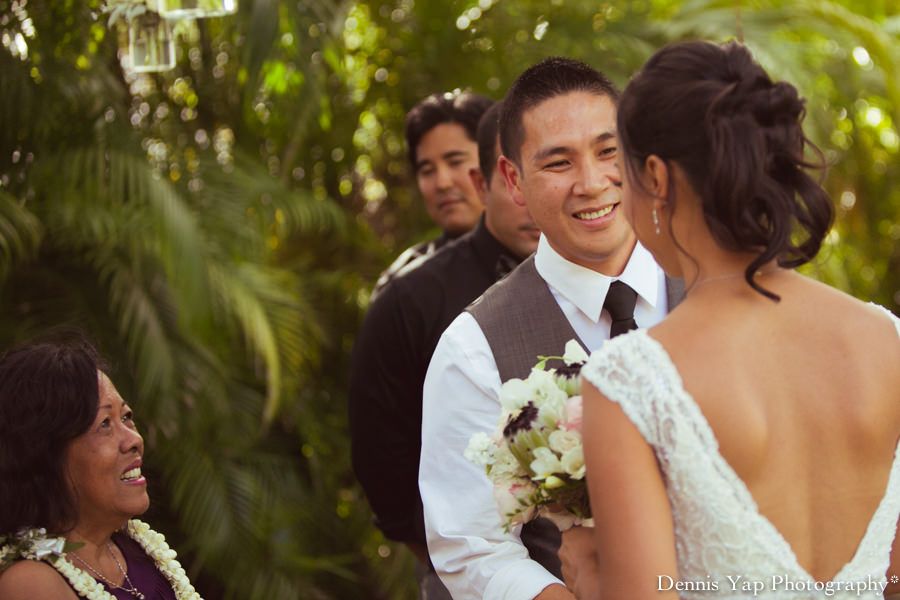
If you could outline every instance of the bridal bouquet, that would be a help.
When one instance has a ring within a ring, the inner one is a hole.
[[[485,467],[487,475],[494,485],[494,496],[507,531],[538,517],[549,518],[562,532],[574,525],[582,524],[591,517],[586,485],[581,426],[582,413],[580,371],[588,356],[575,340],[569,340],[562,357],[541,357],[526,379],[511,379],[503,384],[500,395],[502,411],[498,425],[492,435],[482,432],[472,435],[464,456],[474,463]],[[550,359],[561,359],[566,366],[548,369],[546,365]]]

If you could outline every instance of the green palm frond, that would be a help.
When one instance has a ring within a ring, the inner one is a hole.
[[[135,371],[136,383],[144,396],[159,399],[154,407],[154,414],[165,415],[172,410],[170,391],[175,389],[177,367],[170,343],[170,336],[175,327],[177,312],[169,295],[171,291],[155,265],[142,265],[136,260],[128,260],[113,249],[99,247],[89,253],[89,258],[100,282],[108,287],[110,309],[116,317],[120,337],[124,340]],[[146,275],[146,281],[138,278],[140,274]]]
[[[284,391],[282,369],[286,358],[290,367],[295,368],[310,356],[315,343],[321,335],[313,321],[309,320],[311,310],[303,305],[297,296],[290,293],[282,285],[295,278],[285,272],[274,269],[269,269],[250,263],[239,263],[228,268],[212,267],[210,273],[216,306],[220,309],[226,319],[233,319],[264,370],[267,382],[267,401],[263,416],[264,422],[269,423],[277,411]]]
[[[256,89],[263,64],[270,53],[274,42],[279,36],[279,2],[275,0],[258,0],[253,2],[250,11],[248,27],[255,34],[247,40],[248,43],[244,46],[242,63],[246,71],[250,89]],[[246,98],[245,101],[249,102],[253,98]]]
[[[228,546],[233,536],[231,513],[228,500],[227,488],[213,457],[191,445],[186,446],[173,441],[170,446],[174,455],[165,461],[166,475],[172,490],[172,501],[179,512],[180,520],[186,525],[188,534],[194,539],[203,540],[202,546],[195,549],[202,559],[214,556]],[[179,460],[172,460],[176,454]]]
[[[38,218],[29,211],[12,196],[0,190],[0,281],[6,276],[16,263],[33,257],[40,245],[44,230]]]
[[[10,150],[20,146],[24,140],[33,140],[36,136],[36,130],[41,127],[38,105],[35,101],[35,82],[29,74],[29,65],[4,51],[0,51],[0,70],[3,74],[3,84],[0,88],[0,117],[4,125],[0,128],[0,147]]]
[[[882,29],[877,22],[861,14],[855,13],[843,5],[832,1],[797,0],[796,9],[801,16],[813,19],[843,33],[852,35],[864,46],[884,75],[882,81],[886,96],[895,108],[894,123],[900,123],[900,83],[895,75],[900,64],[900,42],[897,37]]]
[[[287,501],[303,507],[308,501],[289,461],[283,455],[256,450],[253,437],[234,437],[233,420],[208,433],[206,443],[200,444],[199,437],[162,448],[173,487],[173,500],[186,530],[193,539],[203,540],[202,548],[197,549],[198,556],[223,572],[231,590],[229,596],[249,599],[306,597],[303,593],[315,588],[311,576],[332,565],[327,559],[309,559],[300,570],[304,575],[298,575],[297,563],[286,564],[280,557],[284,543],[284,521],[278,516]]]
[[[75,147],[43,157],[35,171],[37,176],[52,176],[58,185],[46,190],[46,212],[42,215],[56,234],[74,242],[99,246],[120,245],[157,254],[176,290],[182,307],[180,318],[192,317],[191,309],[201,305],[208,292],[204,285],[204,272],[207,259],[202,231],[193,213],[171,184],[162,179],[140,154],[112,147]]]
[[[268,402],[272,409],[278,404],[281,394],[281,359],[274,329],[264,305],[255,290],[253,267],[246,265],[236,265],[232,268],[212,268],[210,273],[215,303],[224,313],[226,318],[234,320],[265,374]]]
[[[204,198],[214,210],[205,211],[205,221],[218,232],[229,233],[222,238],[235,240],[243,250],[252,249],[259,256],[266,256],[271,250],[270,237],[274,235],[281,237],[329,232],[341,235],[345,229],[345,218],[338,205],[329,199],[318,200],[306,189],[292,190],[281,180],[272,176],[259,158],[237,148],[232,168],[226,172],[214,160],[206,159],[200,162],[205,181]]]

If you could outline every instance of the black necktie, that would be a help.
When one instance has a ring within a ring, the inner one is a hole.
[[[610,338],[637,328],[634,318],[634,309],[637,297],[636,292],[625,283],[617,280],[611,284],[604,303],[604,307],[610,314],[612,321],[610,332]]]

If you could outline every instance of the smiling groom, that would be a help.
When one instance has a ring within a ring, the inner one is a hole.
[[[482,469],[462,456],[472,433],[494,431],[500,414],[499,394],[502,382],[514,377],[526,377],[540,354],[562,356],[566,340],[574,338],[592,352],[611,336],[633,327],[649,327],[659,322],[684,293],[680,282],[667,280],[649,252],[638,244],[620,204],[621,183],[616,154],[616,88],[605,76],[581,62],[551,57],[527,69],[512,85],[505,96],[500,121],[502,155],[497,162],[515,202],[526,205],[542,233],[537,252],[455,319],[440,339],[428,369],[423,392],[422,449],[419,476],[430,559],[454,599],[502,599],[517,600],[574,598],[560,580],[558,557],[559,532],[545,520],[524,526],[521,534],[504,532],[490,482]],[[606,304],[608,295],[628,313],[612,316]]]

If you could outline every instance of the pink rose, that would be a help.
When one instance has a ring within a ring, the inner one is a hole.
[[[582,398],[579,394],[568,399],[566,403],[566,420],[565,429],[578,431],[580,433],[582,429]]]
[[[536,491],[536,486],[531,483],[521,483],[497,482],[494,486],[494,498],[497,503],[500,514],[503,518],[509,520],[509,526],[513,527],[526,523],[534,517],[535,506],[524,507],[520,501],[528,502]]]

